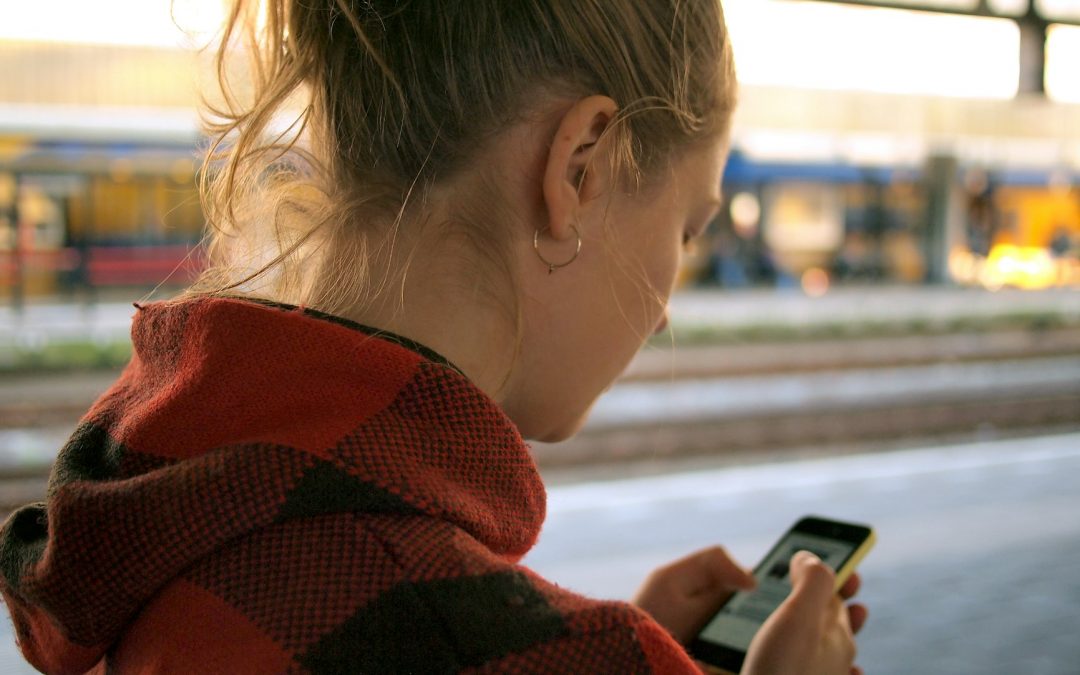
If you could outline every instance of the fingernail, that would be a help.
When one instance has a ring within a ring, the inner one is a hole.
[[[792,559],[792,562],[796,562],[796,558],[800,564],[807,564],[821,562],[820,558],[812,552],[805,550],[801,550],[796,552]]]
[[[751,590],[757,587],[757,581],[756,577],[754,577],[752,572],[744,569],[744,577],[742,581],[742,588],[746,590]]]

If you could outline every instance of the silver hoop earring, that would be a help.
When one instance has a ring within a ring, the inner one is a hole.
[[[578,229],[572,224],[569,225],[576,237],[576,248],[571,258],[567,261],[560,263],[554,263],[546,259],[540,251],[539,244],[539,238],[542,230],[537,228],[534,232],[534,236],[533,247],[539,259],[548,267],[550,275],[557,268],[562,268],[572,263],[577,258],[582,246],[582,240]],[[543,231],[547,231],[546,226]]]

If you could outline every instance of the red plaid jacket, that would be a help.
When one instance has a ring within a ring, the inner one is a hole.
[[[207,298],[140,307],[133,326],[134,357],[117,382],[91,409],[57,458],[45,503],[26,506],[11,515],[0,532],[0,584],[24,656],[45,673],[426,673],[431,672],[670,673],[698,671],[683,649],[647,615],[626,603],[593,601],[558,588],[517,563],[537,539],[545,511],[545,492],[526,445],[506,415],[449,363],[421,345],[313,311],[243,300]]]

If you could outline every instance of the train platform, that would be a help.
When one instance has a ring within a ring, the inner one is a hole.
[[[540,541],[523,563],[563,587],[598,598],[629,599],[651,570],[696,550],[720,543],[741,563],[751,566],[764,555],[770,543],[797,518],[810,513],[868,523],[876,528],[879,542],[860,568],[863,584],[858,598],[870,608],[870,619],[858,638],[860,666],[877,675],[1020,673],[1027,675],[1075,675],[1080,651],[1074,628],[1080,624],[1080,581],[1075,562],[1080,553],[1080,496],[1074,479],[1080,469],[1080,433],[948,445],[926,444],[895,451],[773,463],[751,461],[735,467],[675,471],[653,476],[607,475],[604,480],[560,481],[548,476],[548,515]],[[0,673],[19,675],[36,673],[18,655],[9,621],[0,621]]]
[[[1028,675],[1076,675],[1080,646],[1074,631],[1080,623],[1080,574],[1075,563],[1080,552],[1080,497],[1075,477],[1080,469],[1080,433],[950,444],[916,444],[891,452],[764,462],[633,477],[611,472],[602,480],[561,482],[548,477],[548,517],[539,543],[524,563],[563,586],[594,596],[629,599],[650,570],[706,546],[721,544],[741,563],[754,565],[782,531],[801,516],[811,514],[869,523],[876,528],[879,542],[861,567],[863,586],[858,598],[870,607],[870,619],[858,639],[860,666],[877,675],[1017,673]]]
[[[842,335],[845,325],[857,334],[860,327],[898,333],[961,327],[967,323],[978,325],[998,319],[1030,317],[1053,317],[1065,323],[1080,323],[1080,289],[1052,289],[1040,291],[1005,289],[993,292],[982,289],[950,286],[889,286],[836,287],[819,297],[810,297],[797,289],[756,289],[721,292],[695,289],[676,293],[670,301],[671,322],[675,327],[718,326],[730,329],[784,327],[797,329],[830,326]]]

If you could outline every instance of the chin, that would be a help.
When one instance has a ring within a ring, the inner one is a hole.
[[[544,443],[558,443],[570,439],[576,434],[577,430],[574,430],[569,432],[559,431],[553,431],[545,433],[542,435],[534,436],[531,440]]]
[[[530,440],[546,443],[556,443],[568,440],[577,434],[584,425],[588,417],[589,410],[586,411],[568,422],[561,424],[555,425],[542,432],[532,436]]]

